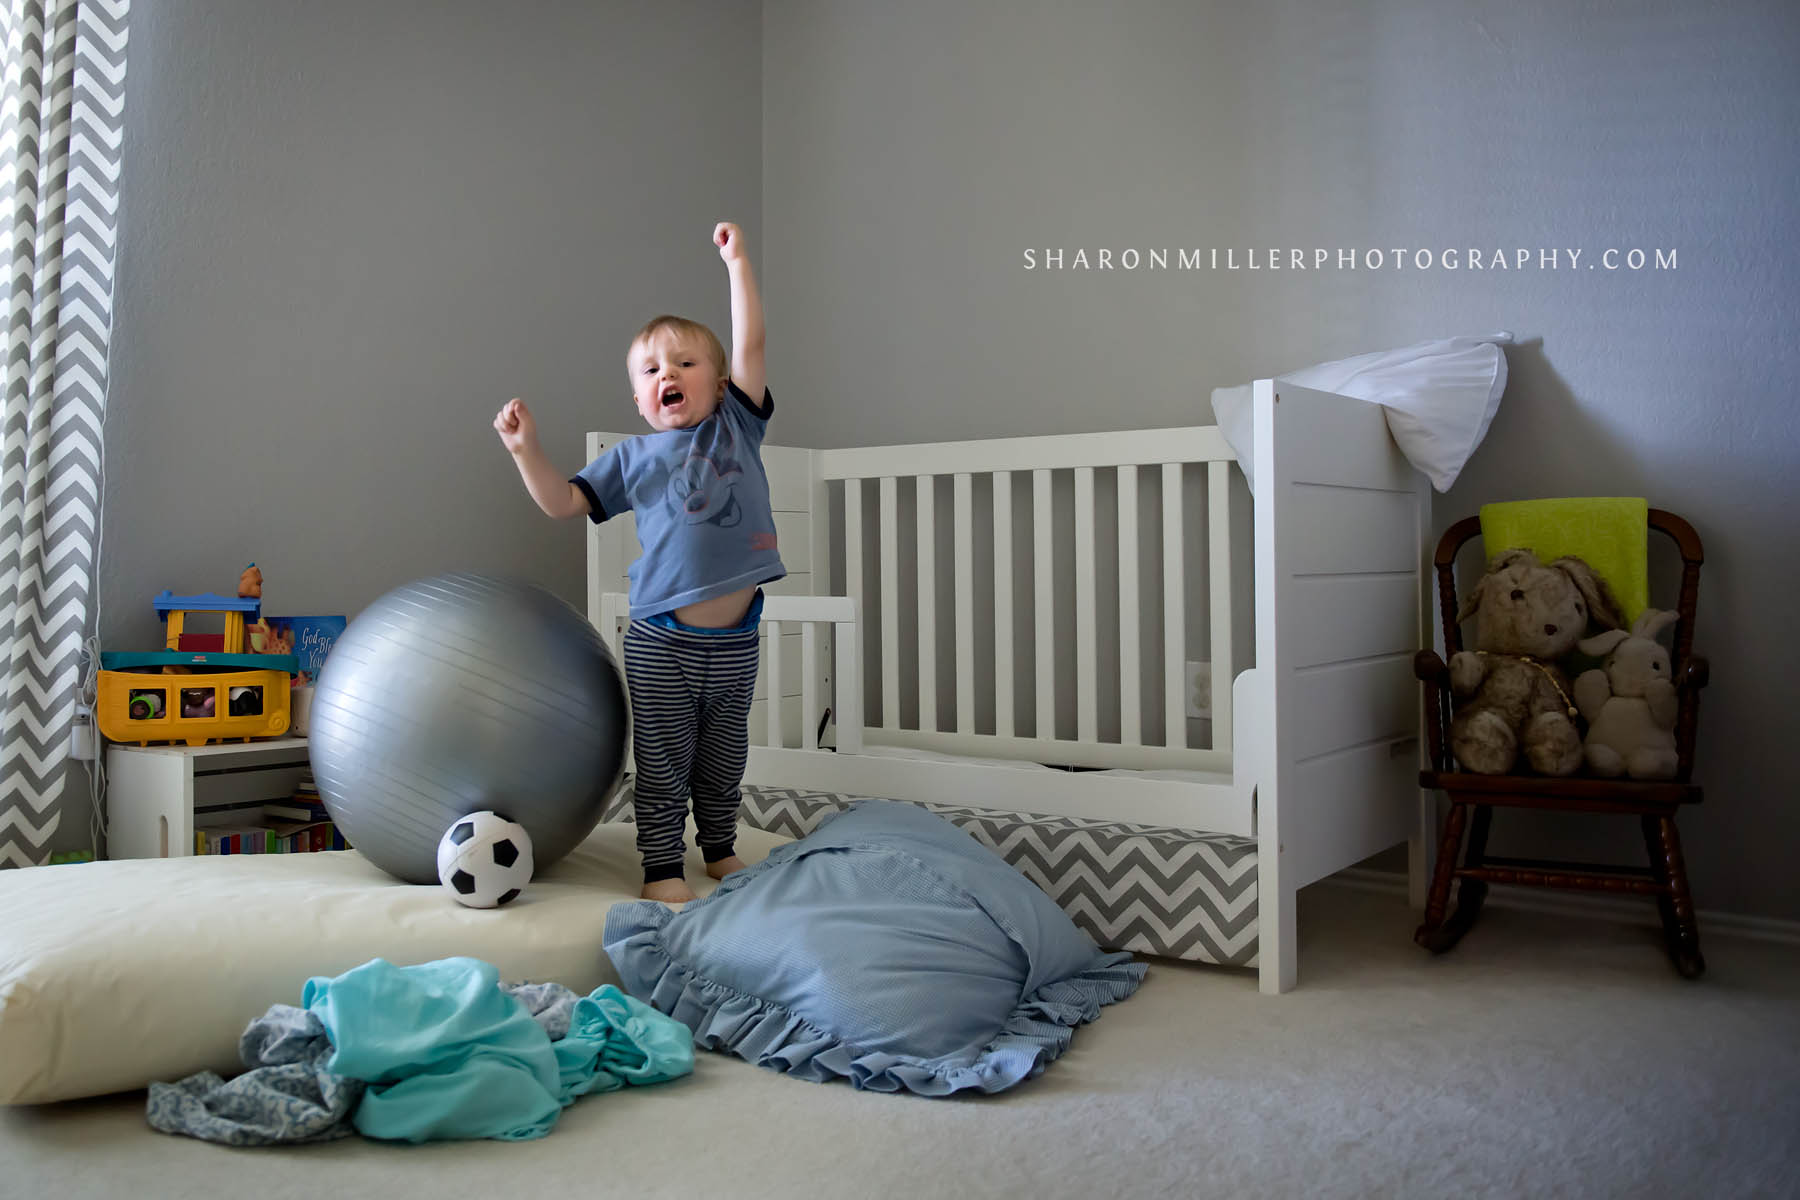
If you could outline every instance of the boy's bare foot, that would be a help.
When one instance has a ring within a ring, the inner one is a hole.
[[[715,879],[722,879],[731,873],[743,869],[746,865],[736,854],[706,864],[707,875]]]
[[[643,899],[669,904],[683,903],[695,899],[694,894],[682,878],[676,877],[645,883],[639,896]]]

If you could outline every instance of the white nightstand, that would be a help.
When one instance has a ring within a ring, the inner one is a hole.
[[[194,853],[195,815],[219,817],[237,807],[249,810],[259,803],[288,799],[308,762],[308,740],[298,737],[191,747],[184,744],[142,746],[109,743],[106,748],[108,833],[106,857],[114,859],[182,856]]]

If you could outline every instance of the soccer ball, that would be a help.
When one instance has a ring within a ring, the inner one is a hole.
[[[457,901],[469,907],[488,908],[506,904],[516,898],[533,876],[534,864],[531,840],[523,826],[498,813],[484,810],[472,813],[456,821],[439,842],[436,861],[440,881]]]

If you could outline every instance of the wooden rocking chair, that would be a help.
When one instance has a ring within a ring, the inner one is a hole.
[[[1476,920],[1490,883],[1497,883],[1654,896],[1658,905],[1668,954],[1679,975],[1697,979],[1705,968],[1675,816],[1679,806],[1701,802],[1702,789],[1691,782],[1699,691],[1708,681],[1708,661],[1692,653],[1702,542],[1688,522],[1670,512],[1651,508],[1647,524],[1674,540],[1683,563],[1671,672],[1680,697],[1675,732],[1679,762],[1677,776],[1668,781],[1518,775],[1492,776],[1460,771],[1448,744],[1452,713],[1448,666],[1433,649],[1415,655],[1415,673],[1424,685],[1430,769],[1420,772],[1421,787],[1446,791],[1451,805],[1443,828],[1423,922],[1414,940],[1436,955],[1451,949]],[[1498,857],[1486,851],[1493,810],[1500,807],[1610,813],[1638,818],[1649,861],[1648,867]],[[1447,655],[1462,650],[1453,568],[1458,549],[1481,533],[1478,516],[1454,524],[1440,540],[1435,557]],[[1446,915],[1452,880],[1461,880],[1454,912]]]

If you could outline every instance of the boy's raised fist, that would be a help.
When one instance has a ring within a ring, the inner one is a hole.
[[[741,229],[733,223],[721,222],[716,227],[713,234],[713,243],[720,248],[721,258],[727,262],[733,261],[742,255],[743,250]]]
[[[501,408],[494,419],[494,427],[506,449],[515,454],[536,444],[537,436],[534,419],[521,399],[514,398]]]

